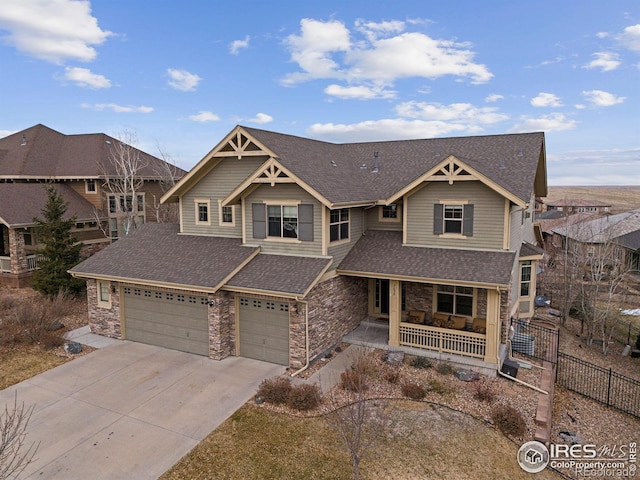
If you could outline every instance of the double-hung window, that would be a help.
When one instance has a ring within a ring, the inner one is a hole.
[[[463,205],[444,205],[444,233],[462,234],[463,230]]]
[[[529,260],[521,263],[520,289],[520,297],[527,297],[530,295],[531,283],[532,266],[532,262]]]
[[[461,235],[469,237],[473,235],[474,211],[474,205],[470,204],[465,201],[442,201],[434,205],[434,221],[433,226],[435,235],[449,235],[456,236]]]
[[[469,316],[473,316],[473,303],[474,289],[470,287],[454,286],[444,285],[438,285],[437,290],[437,311],[454,315]]]
[[[195,225],[210,225],[210,199],[195,199]]]
[[[341,209],[331,210],[330,215],[330,241],[333,242],[349,239],[349,208],[343,208]]]
[[[293,238],[298,238],[298,205],[267,205],[268,229],[268,237]]]

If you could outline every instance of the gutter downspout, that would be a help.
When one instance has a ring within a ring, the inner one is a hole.
[[[301,300],[300,301],[298,297],[294,297],[296,301],[301,304],[304,304],[305,308],[305,341],[306,361],[305,365],[301,368],[289,376],[294,377],[308,368],[310,364],[310,351],[309,330],[308,307],[308,302]]]

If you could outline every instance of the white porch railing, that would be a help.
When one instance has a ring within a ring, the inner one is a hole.
[[[486,335],[477,333],[408,323],[401,322],[400,325],[400,337],[399,342],[401,346],[406,346],[427,349],[437,351],[443,353],[450,353],[479,358],[484,358],[486,347]]]
[[[0,273],[9,273],[11,272],[10,257],[6,256],[8,257],[2,256],[4,257],[0,257]]]
[[[31,271],[35,270],[39,268],[39,262],[41,262],[43,258],[43,255],[38,255],[32,254],[34,255],[28,255],[26,256],[27,262],[27,271]]]

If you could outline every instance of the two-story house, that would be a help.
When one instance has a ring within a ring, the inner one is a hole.
[[[238,355],[286,365],[295,370],[305,366],[370,316],[387,321],[389,347],[419,349],[426,355],[441,355],[495,374],[501,363],[510,317],[532,317],[539,249],[535,247],[532,221],[535,197],[546,195],[545,143],[543,133],[336,144],[238,126],[207,154],[162,200],[179,203],[180,225],[148,225],[75,267],[71,274],[87,279],[91,329],[96,333],[193,352],[216,359]]]
[[[27,285],[32,274],[39,264],[36,251],[40,246],[33,218],[41,217],[41,212],[47,201],[46,185],[53,184],[68,204],[67,218],[76,217],[76,225],[72,232],[75,238],[84,244],[83,255],[88,255],[108,244],[123,234],[125,220],[131,218],[138,224],[156,221],[156,206],[166,189],[162,187],[168,171],[179,178],[186,172],[105,134],[65,135],[40,124],[0,139],[0,283],[16,287]],[[136,164],[136,179],[141,187],[132,195],[127,195],[123,190],[104,188],[108,183],[113,184],[121,180],[124,171],[115,165],[122,153],[128,155],[127,159]]]

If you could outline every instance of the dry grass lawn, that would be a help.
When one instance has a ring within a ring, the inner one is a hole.
[[[0,347],[0,390],[1,390],[62,364],[70,360],[70,358],[61,356],[52,350],[43,349],[39,346],[23,346],[16,348],[8,348],[5,346]]]
[[[162,476],[160,480],[203,479],[317,479],[338,480],[351,478],[350,459],[339,438],[322,417],[302,418],[276,412],[248,403]],[[479,478],[508,479],[531,478],[517,465],[516,456],[518,446],[488,425],[467,415],[441,406],[423,402],[397,401],[393,408],[393,426],[387,437],[378,439],[361,465],[362,480],[374,480],[390,478],[415,479],[475,479]],[[561,477],[551,471],[544,471],[535,476],[541,480]]]

